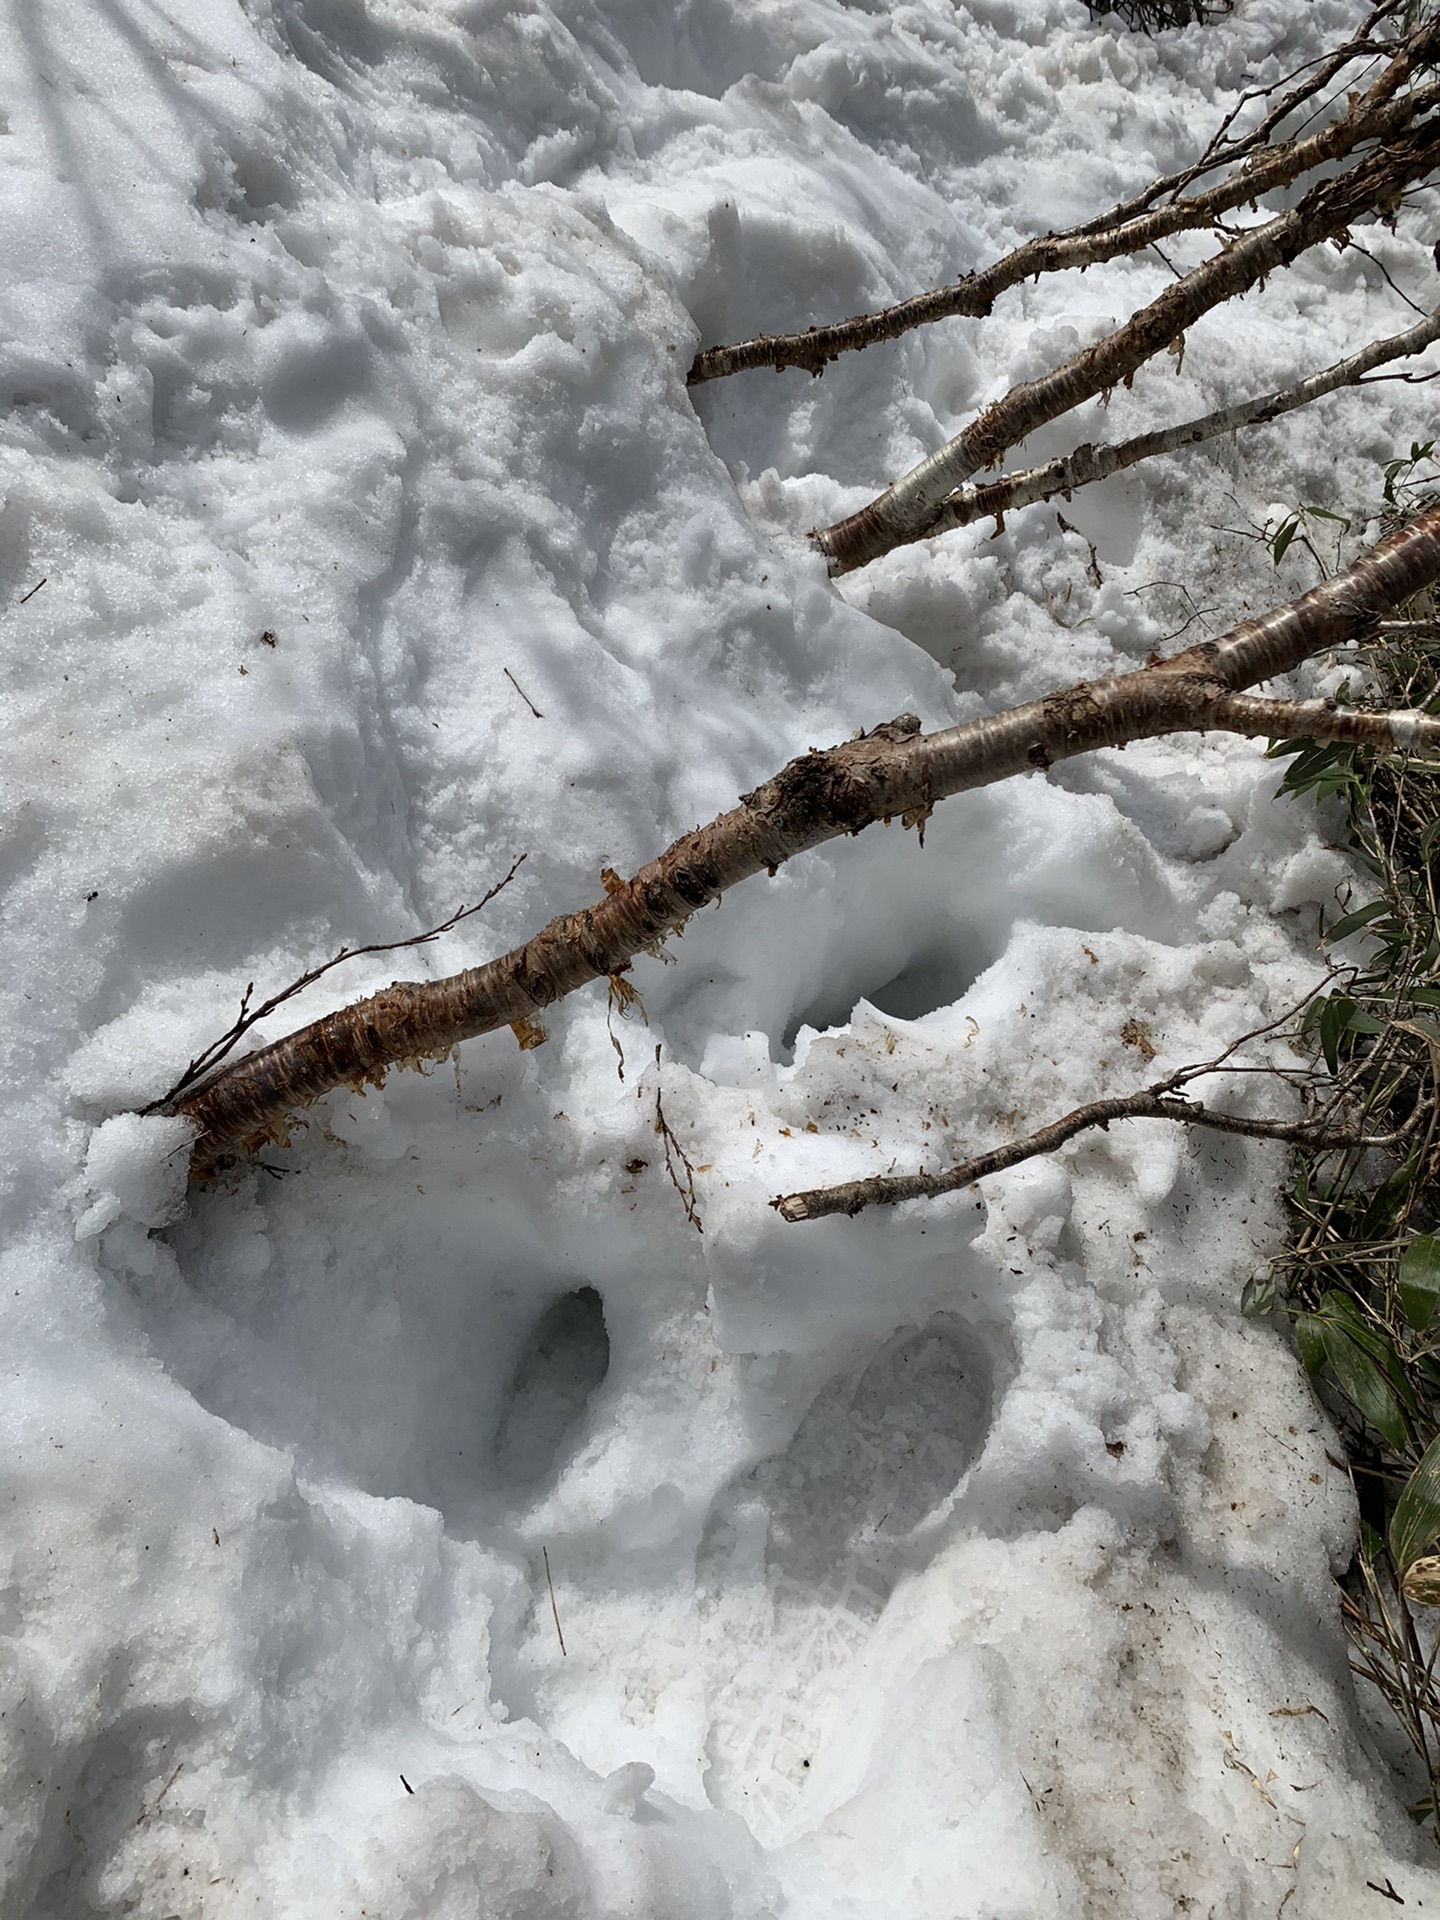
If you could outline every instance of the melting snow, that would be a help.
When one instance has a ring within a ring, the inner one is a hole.
[[[953,321],[807,377],[756,375],[686,393],[695,346],[893,300],[1103,207],[1194,152],[1246,83],[1273,79],[1349,29],[1346,6],[1258,0],[1213,27],[1142,40],[1090,24],[1078,0],[924,0],[883,10],[828,0],[6,0],[0,11],[0,570],[6,690],[0,859],[5,950],[0,1589],[0,1907],[27,1920],[117,1915],[887,1920],[1380,1913],[1368,1881],[1439,1900],[1351,1688],[1330,1578],[1352,1551],[1353,1504],[1290,1351],[1237,1314],[1240,1285],[1281,1236],[1276,1150],[1131,1123],[930,1208],[794,1228],[767,1207],[775,1192],[959,1155],[1215,1049],[1284,1006],[1314,977],[1313,917],[1346,873],[1252,745],[1177,739],[945,803],[920,847],[897,824],[750,883],[636,975],[650,1027],[577,995],[533,1053],[495,1036],[433,1073],[323,1103],[282,1164],[183,1205],[183,1127],[129,1117],[230,1021],[248,981],[267,993],[332,952],[431,926],[529,856],[487,915],[408,955],[358,960],[276,1016],[271,1035],[402,972],[440,974],[504,949],[813,746],[912,709],[937,726],[1142,658],[1309,584],[1236,533],[1276,500],[1354,509],[1417,426],[1407,388],[1373,387],[1189,460],[1172,459],[1051,508],[897,554],[835,592],[802,534],[858,504],[999,392],[1098,334],[1165,281],[1153,254],[1017,290],[987,322]],[[1182,364],[1113,397],[1110,428],[1263,390],[1398,325],[1403,309],[1364,256],[1324,250],[1191,338]],[[655,1129],[657,1106],[694,1169],[703,1236],[688,1225]],[[1377,235],[1391,273],[1434,294],[1428,255]]]

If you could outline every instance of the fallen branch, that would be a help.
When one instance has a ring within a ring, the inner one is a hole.
[[[1311,188],[1295,208],[1232,240],[1220,252],[1171,285],[1130,320],[1047,375],[1018,386],[983,411],[969,426],[853,515],[811,535],[836,575],[857,569],[930,528],[948,495],[1043,425],[1126,380],[1155,355],[1182,338],[1187,328],[1218,306],[1245,293],[1270,273],[1326,239],[1339,238],[1358,217],[1396,206],[1403,192],[1440,162],[1440,117],[1411,128],[1342,174]]]
[[[332,957],[307,971],[252,1009],[253,981],[246,985],[236,1018],[232,1026],[195,1056],[169,1090],[142,1110],[145,1114],[176,1111],[180,1097],[220,1066],[243,1037],[259,1023],[347,960],[427,945],[479,913],[509,885],[529,855],[517,855],[507,873],[472,906],[462,906],[433,928],[395,941],[340,948]]]
[[[1199,160],[1180,176],[1178,188],[1165,187],[1160,192],[1176,191],[1219,165],[1232,163],[1235,157],[1263,146],[1295,111],[1322,92],[1355,59],[1394,53],[1394,43],[1379,43],[1370,38],[1376,28],[1399,11],[1409,0],[1380,0],[1352,39],[1312,63],[1307,63],[1267,87],[1248,90],[1234,104]],[[1315,69],[1281,98],[1247,134],[1231,139],[1230,129],[1245,107],[1255,100],[1268,99],[1306,71],[1307,64]]]
[[[1418,1114],[1412,1114],[1401,1127],[1383,1135],[1363,1136],[1351,1131],[1332,1131],[1316,1120],[1253,1119],[1219,1112],[1184,1097],[1180,1089],[1191,1079],[1217,1070],[1214,1064],[1188,1068],[1135,1093],[1090,1102],[1049,1125],[942,1172],[866,1178],[778,1197],[769,1203],[792,1224],[838,1214],[854,1215],[870,1205],[894,1205],[916,1198],[933,1198],[974,1185],[988,1176],[1054,1151],[1082,1132],[1094,1128],[1106,1129],[1114,1120],[1144,1118],[1196,1125],[1240,1136],[1287,1141],[1317,1151],[1394,1147],[1417,1124]]]
[[[906,540],[920,540],[991,517],[1001,524],[1005,513],[1060,495],[1068,499],[1073,492],[1155,456],[1184,449],[1249,426],[1267,423],[1347,385],[1357,384],[1376,367],[1423,351],[1440,337],[1439,309],[1409,329],[1371,344],[1359,352],[1287,388],[1166,428],[1114,444],[1084,444],[1069,454],[989,483],[963,487],[946,499],[931,522]]]
[[[688,372],[687,384],[694,386],[749,370],[798,368],[818,377],[830,361],[951,317],[988,317],[998,297],[1028,279],[1130,255],[1179,232],[1211,228],[1219,218],[1327,163],[1348,157],[1363,142],[1384,139],[1440,98],[1434,83],[1399,97],[1403,82],[1440,47],[1440,34],[1433,23],[1403,41],[1385,71],[1365,94],[1353,97],[1345,114],[1317,133],[1264,151],[1269,132],[1322,82],[1307,83],[1249,137],[1150,187],[1144,195],[1078,227],[1032,239],[982,270],[879,310],[791,334],[766,334],[700,351]],[[1251,163],[1211,189],[1158,207],[1153,203],[1221,165],[1234,165],[1248,153]],[[1361,40],[1338,52],[1327,78],[1373,45]]]
[[[511,1023],[528,1044],[542,1036],[537,1016],[581,985],[625,971],[636,954],[654,952],[696,912],[739,882],[826,841],[893,817],[920,826],[940,799],[1090,751],[1148,736],[1215,726],[1243,732],[1305,731],[1317,738],[1365,738],[1403,747],[1431,740],[1438,723],[1422,716],[1365,714],[1324,703],[1290,704],[1249,699],[1240,692],[1360,633],[1376,615],[1440,579],[1439,507],[1424,514],[1296,601],[1142,671],[1075,687],[991,718],[924,736],[910,714],[848,743],[796,759],[730,811],[679,840],[627,882],[612,877],[605,898],[578,913],[563,914],[511,953],[444,980],[397,984],[242,1058],[165,1106],[196,1125],[192,1171],[206,1178],[228,1154],[285,1139],[290,1116],[337,1087],[379,1083],[389,1069],[443,1056],[461,1042]]]

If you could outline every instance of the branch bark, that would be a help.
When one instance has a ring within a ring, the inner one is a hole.
[[[1405,189],[1440,162],[1439,116],[1409,129],[1344,173],[1312,188],[1295,208],[1242,235],[1163,292],[1125,324],[1045,376],[1018,386],[987,408],[969,426],[856,513],[811,535],[836,575],[864,566],[889,550],[928,531],[949,494],[1041,426],[1132,376],[1147,360],[1183,336],[1186,329],[1218,305],[1242,295],[1265,276],[1326,239],[1337,237],[1357,218],[1395,205]]]
[[[191,1170],[206,1178],[226,1156],[284,1138],[290,1116],[337,1087],[378,1083],[389,1069],[444,1055],[460,1042],[509,1024],[528,1042],[544,1009],[587,982],[623,973],[637,954],[654,951],[693,914],[739,882],[822,842],[895,817],[920,827],[939,799],[1093,750],[1152,735],[1215,726],[1243,731],[1284,731],[1297,713],[1312,733],[1328,725],[1330,738],[1372,737],[1402,747],[1434,738],[1427,718],[1364,715],[1316,702],[1302,708],[1238,697],[1245,689],[1353,636],[1381,611],[1440,579],[1439,507],[1379,543],[1346,571],[1290,604],[1142,671],[1072,688],[991,718],[924,736],[910,714],[855,741],[798,758],[717,820],[685,836],[590,908],[560,916],[511,953],[443,980],[399,983],[240,1059],[166,1104],[165,1111],[190,1118],[196,1129]]]
[[[1433,23],[1407,38],[1369,91],[1353,99],[1344,115],[1312,136],[1287,141],[1267,152],[1253,137],[1153,186],[1143,195],[1084,225],[1033,239],[982,270],[883,309],[791,334],[769,334],[700,351],[686,376],[691,387],[749,370],[800,368],[818,377],[830,361],[949,317],[988,317],[998,297],[1027,279],[1132,254],[1178,232],[1211,227],[1220,218],[1320,166],[1346,157],[1367,140],[1383,140],[1440,99],[1440,88],[1433,83],[1402,96],[1398,91],[1411,74],[1440,50],[1440,29]],[[1248,151],[1251,164],[1206,191],[1156,207],[1152,202],[1218,165],[1235,163]],[[1330,76],[1354,58],[1362,42],[1338,54]],[[1314,90],[1310,83],[1296,93],[1306,99]],[[1264,123],[1268,133],[1279,120],[1273,115]],[[1279,112],[1279,118],[1296,103],[1292,97]]]
[[[1421,352],[1440,338],[1439,309],[1409,329],[1371,344],[1359,352],[1291,386],[1176,425],[1114,444],[1083,444],[1072,453],[989,483],[963,487],[948,497],[923,531],[906,536],[907,541],[925,539],[992,516],[1001,525],[1005,513],[1060,495],[1068,499],[1073,492],[1152,457],[1192,447],[1212,438],[1276,419],[1347,385],[1355,384],[1380,365]]]

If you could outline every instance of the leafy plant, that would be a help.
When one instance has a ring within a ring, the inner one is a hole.
[[[1298,507],[1285,518],[1269,542],[1274,564],[1277,568],[1297,534],[1304,532],[1307,536],[1305,543],[1309,547],[1308,530],[1317,522],[1326,522],[1338,526],[1341,535],[1351,532],[1352,524],[1351,519],[1324,508],[1312,504]]]
[[[1246,1286],[1242,1308],[1254,1316],[1283,1308],[1292,1318],[1299,1354],[1339,1427],[1361,1503],[1361,1545],[1341,1596],[1356,1672],[1378,1688],[1397,1716],[1423,1768],[1428,1792],[1410,1812],[1434,1831],[1440,1796],[1440,1631],[1432,1611],[1440,1605],[1440,1067],[1440,765],[1375,749],[1290,740],[1271,750],[1291,760],[1281,790],[1342,806],[1349,846],[1376,895],[1321,930],[1334,964],[1333,985],[1308,1005],[1296,1037],[1325,1072],[1306,1087],[1306,1099],[1361,1135],[1386,1130],[1384,1150],[1297,1152],[1288,1197],[1293,1234],[1285,1257]],[[1440,627],[1431,595],[1422,595],[1379,630],[1357,659],[1358,704],[1440,706]],[[1434,465],[1434,442],[1418,443],[1382,469],[1386,519],[1402,519],[1424,491],[1420,469]],[[1271,542],[1276,562],[1303,527],[1308,507],[1288,518]]]

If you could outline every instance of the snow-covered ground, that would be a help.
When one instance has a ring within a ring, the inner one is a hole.
[[[1440,1898],[1351,1687],[1330,1578],[1351,1553],[1353,1503],[1289,1348],[1236,1306],[1281,1231],[1275,1151],[1129,1123],[932,1208],[788,1227],[766,1205],[778,1191],[952,1158],[1219,1048],[1314,978],[1313,921],[1347,871],[1251,744],[1178,739],[945,803],[925,838],[880,828],[743,888],[635,974],[650,1026],[579,994],[533,1052],[494,1036],[432,1073],[326,1101],[275,1167],[183,1203],[173,1124],[129,1120],[236,1011],[337,950],[434,925],[528,855],[509,891],[430,949],[356,960],[278,1016],[270,1035],[395,976],[446,973],[516,942],[803,752],[910,709],[943,725],[1200,636],[1310,584],[1299,542],[1276,578],[1252,528],[1275,502],[1362,511],[1422,425],[1425,389],[1378,385],[1203,453],[1051,507],[898,554],[835,590],[802,534],[859,504],[1015,380],[1043,371],[1165,283],[1154,254],[1020,289],[986,322],[953,321],[830,368],[685,390],[696,344],[842,314],[931,285],[1107,204],[1193,153],[1251,75],[1272,80],[1349,26],[1338,0],[1244,0],[1236,18],[1150,41],[1091,24],[1078,0],[4,0],[0,8],[0,578],[4,1063],[0,1500],[0,1914],[9,1917],[891,1920],[1378,1914]],[[1190,337],[1184,358],[1113,396],[1108,429],[1199,411],[1319,366],[1408,317],[1373,259],[1326,249]],[[1380,233],[1371,249],[1415,298],[1434,299],[1427,248]],[[656,1104],[695,1169],[700,1234],[667,1174]]]

